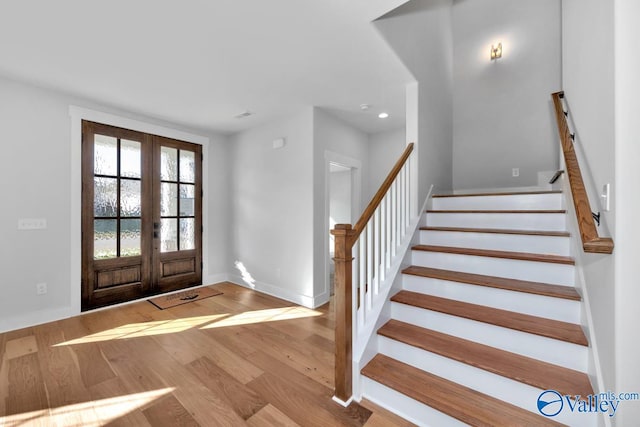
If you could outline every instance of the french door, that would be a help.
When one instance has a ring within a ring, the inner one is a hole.
[[[83,121],[82,154],[82,311],[201,284],[202,280],[202,162],[201,146],[158,136],[91,122]]]

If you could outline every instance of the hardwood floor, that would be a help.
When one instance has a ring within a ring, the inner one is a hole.
[[[146,301],[86,314],[57,322],[0,334],[0,426],[100,426],[247,426],[407,426],[411,424],[369,402],[354,403],[345,409],[333,402],[333,314],[329,304],[313,311],[230,283],[214,285],[224,294],[161,311]]]

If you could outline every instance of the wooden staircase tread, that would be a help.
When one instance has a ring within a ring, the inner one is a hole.
[[[585,397],[594,393],[589,378],[585,373],[552,364],[478,343],[392,319],[378,330],[378,334],[415,347],[503,376],[543,390],[556,390],[564,395],[579,395]]]
[[[459,213],[500,214],[565,214],[567,210],[526,210],[522,209],[516,210],[505,210],[467,209],[459,210],[461,209],[453,210],[432,209],[425,211],[428,213]]]
[[[547,425],[558,426],[562,425],[554,421],[466,387],[416,368],[378,353],[360,372],[365,376],[403,394],[465,423],[476,426],[516,425],[527,426]]]
[[[580,325],[499,309],[414,292],[403,290],[392,297],[391,301],[438,312],[494,325],[559,340],[584,346],[588,346],[588,341]]]
[[[429,245],[414,245],[411,249],[416,250],[432,252],[438,252],[465,255],[482,256],[487,257],[509,259],[550,263],[574,265],[576,261],[571,257],[548,254],[542,254],[521,252],[503,251],[469,248]]]
[[[560,190],[541,190],[539,191],[526,191],[504,192],[494,192],[476,193],[454,194],[438,194],[431,197],[435,198],[465,197],[484,196],[502,196],[525,195],[553,194],[558,194],[563,192]]]
[[[581,297],[574,287],[558,285],[514,279],[461,272],[418,266],[410,266],[402,271],[403,274],[469,284],[506,290],[559,298],[577,301],[581,301]]]
[[[570,233],[561,231],[549,231],[527,230],[503,229],[474,228],[452,227],[438,227],[428,226],[426,227],[421,227],[420,230],[429,231],[463,232],[476,233],[499,234],[524,235],[542,236],[565,237],[570,237]]]

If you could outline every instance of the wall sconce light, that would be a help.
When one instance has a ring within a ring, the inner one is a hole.
[[[501,42],[497,44],[497,46],[492,45],[491,48],[490,56],[491,60],[495,60],[502,57],[502,46]]]

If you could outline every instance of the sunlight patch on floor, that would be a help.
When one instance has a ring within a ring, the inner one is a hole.
[[[303,318],[321,316],[320,312],[303,307],[297,306],[287,307],[250,311],[230,316],[201,327],[200,329],[207,329],[243,325],[270,322]]]
[[[286,307],[249,311],[233,315],[227,313],[167,320],[153,321],[128,324],[57,344],[53,347],[93,343],[121,339],[129,339],[152,336],[179,333],[193,328],[208,329],[262,323],[321,316],[321,312],[299,306]]]
[[[0,417],[0,425],[11,427],[30,425],[57,425],[61,426],[78,425],[93,427],[104,425],[145,406],[156,400],[173,392],[175,388],[171,387],[157,390],[120,396],[59,407]]]
[[[214,321],[227,317],[228,313],[212,315],[192,317],[168,320],[144,322],[145,323],[135,323],[124,325],[76,339],[57,344],[55,346],[71,345],[107,341],[115,339],[125,339],[149,336],[168,334],[181,332]]]

